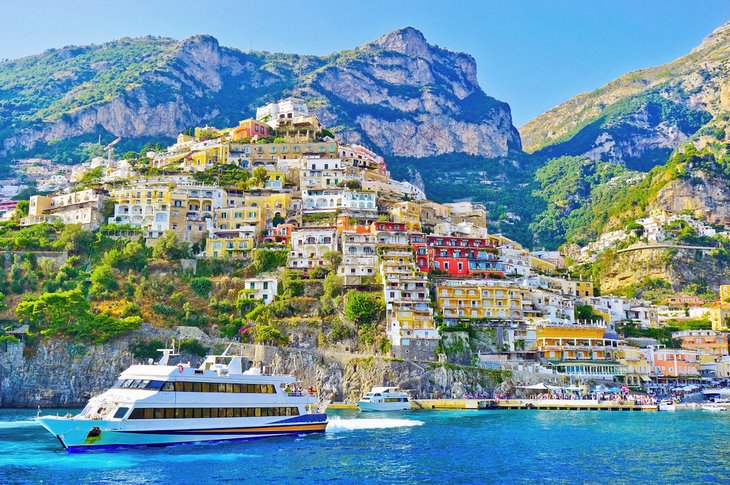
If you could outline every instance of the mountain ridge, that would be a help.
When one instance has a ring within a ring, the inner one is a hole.
[[[322,56],[247,51],[221,46],[215,37],[203,34],[180,40],[149,37],[119,39],[97,46],[68,46],[0,64],[0,81],[6,81],[6,87],[0,90],[0,119],[8,129],[0,131],[0,154],[8,158],[19,152],[32,153],[36,145],[59,139],[104,135],[134,138],[149,136],[171,137],[191,126],[208,123],[233,124],[253,111],[256,106],[286,96],[303,97],[328,126],[334,126],[343,140],[368,142],[386,155],[426,156],[460,152],[493,158],[521,148],[519,134],[512,124],[509,106],[486,95],[477,82],[474,57],[428,44],[423,33],[409,26],[389,33],[363,46]]]

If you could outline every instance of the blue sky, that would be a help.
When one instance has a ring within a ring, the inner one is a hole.
[[[125,36],[156,35],[180,39],[203,32],[217,37],[223,45],[245,49],[321,54],[354,47],[397,28],[410,25],[423,31],[430,43],[472,54],[477,61],[480,84],[487,93],[511,104],[516,126],[580,92],[590,91],[627,72],[666,63],[688,52],[715,28],[730,20],[730,0],[595,0],[591,1],[547,0],[462,1],[400,0],[381,1],[309,0],[241,1],[85,0],[42,1],[38,0],[0,0],[4,23],[0,31],[0,58],[14,58],[72,44],[99,43]]]

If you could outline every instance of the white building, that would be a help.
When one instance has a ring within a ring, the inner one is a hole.
[[[375,276],[375,270],[378,265],[378,261],[374,236],[367,233],[359,233],[348,231],[344,231],[340,237],[342,248],[343,256],[341,264],[338,269],[338,274],[343,280],[344,286],[351,286],[358,285],[363,283],[364,278]]]
[[[280,121],[292,120],[297,117],[309,115],[308,109],[306,103],[290,99],[268,104],[262,107],[257,108],[256,115],[256,119],[276,128]]]
[[[291,237],[291,249],[288,260],[288,267],[292,269],[310,269],[319,266],[325,266],[324,255],[328,252],[333,251],[337,251],[337,236],[335,227],[304,227],[293,231]]]
[[[277,294],[278,288],[278,279],[274,276],[261,275],[261,276],[251,278],[247,278],[244,282],[244,291],[251,298],[262,300],[264,304],[269,304],[273,301]]]
[[[96,229],[102,224],[102,210],[104,202],[104,193],[94,189],[87,189],[81,191],[51,196],[36,195],[31,197],[29,203],[28,216],[22,219],[21,225],[27,226],[45,222],[53,223],[59,221],[65,224],[80,224],[87,229]]]

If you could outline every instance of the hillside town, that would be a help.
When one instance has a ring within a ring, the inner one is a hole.
[[[363,145],[339,143],[302,102],[288,99],[257,108],[256,115],[231,128],[200,127],[178,135],[176,143],[163,150],[143,154],[150,163],[145,168],[115,156],[111,145],[107,155],[56,173],[50,163],[39,159],[20,163],[19,169],[36,178],[38,190],[52,194],[31,196],[20,225],[26,227],[44,223],[78,224],[88,230],[141,235],[149,248],[170,234],[192,246],[195,259],[250,260],[256,248],[287,249],[287,263],[273,272],[247,278],[245,284],[253,299],[268,306],[279,298],[283,270],[306,279],[334,262],[343,289],[377,292],[384,307],[384,330],[389,345],[382,354],[393,358],[426,361],[444,360],[491,369],[516,370],[574,381],[608,381],[635,387],[680,385],[730,377],[728,334],[730,319],[730,285],[721,286],[718,301],[706,301],[691,295],[674,295],[665,306],[646,300],[597,293],[591,281],[571,277],[563,257],[558,251],[532,251],[501,235],[487,232],[487,208],[470,201],[439,203],[427,199],[422,187],[391,178],[385,159]],[[663,212],[640,221],[651,243],[665,240],[664,226],[678,220],[697,225],[690,217]],[[667,341],[645,336],[674,322],[699,320],[709,321],[708,327],[677,330]],[[7,181],[0,206],[4,219],[12,219],[17,202],[9,199],[23,189],[17,181]],[[472,341],[468,362],[449,350],[459,338]],[[586,251],[594,251],[629,237],[624,232],[606,235]],[[714,235],[714,229],[700,224],[696,229],[703,235]]]

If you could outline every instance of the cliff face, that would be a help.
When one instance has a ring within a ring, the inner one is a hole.
[[[435,367],[417,363],[367,357],[360,357],[345,353],[298,350],[250,345],[243,348],[243,355],[255,362],[262,362],[277,374],[295,375],[305,387],[315,386],[323,400],[354,402],[374,385],[396,385],[411,392],[415,396],[427,397],[436,394],[463,397],[467,391],[490,392],[501,383],[490,374],[479,369]],[[101,345],[88,346],[70,345],[67,341],[43,340],[31,352],[22,344],[0,344],[0,407],[64,407],[83,406],[89,398],[110,388],[119,376],[134,360],[129,347],[129,338]],[[182,361],[191,360],[193,365],[198,365],[200,360],[192,356],[183,356]]]
[[[538,151],[548,156],[571,155],[585,155],[594,159],[625,164],[632,168],[645,169],[663,163],[670,151],[698,131],[706,124],[728,110],[730,97],[728,80],[730,72],[730,24],[726,24],[715,31],[699,46],[687,55],[664,65],[627,74],[590,93],[581,94],[537,117],[519,129],[527,151]]]
[[[727,180],[703,170],[693,172],[692,177],[675,181],[660,191],[651,205],[650,209],[661,209],[677,213],[688,211],[692,212],[693,217],[716,224],[730,226],[730,187]]]
[[[326,125],[332,127],[346,141],[365,141],[385,154],[418,157],[448,153],[464,153],[489,157],[504,156],[510,148],[520,150],[520,136],[512,125],[509,107],[483,93],[476,80],[476,64],[471,56],[428,45],[422,33],[412,28],[397,30],[359,48],[322,57],[240,51],[220,46],[215,38],[200,35],[180,42],[155,38],[124,39],[99,46],[66,48],[0,64],[0,123],[0,157],[23,151],[31,153],[38,145],[57,140],[101,134],[129,139],[159,136],[172,137],[188,127],[205,124],[232,125],[252,114],[257,105],[291,95],[305,99]]]
[[[628,287],[642,283],[646,278],[661,279],[669,283],[675,291],[679,291],[692,282],[703,281],[711,288],[716,290],[730,278],[730,265],[727,261],[714,257],[708,252],[693,250],[646,249],[637,251],[630,251],[617,254],[603,270],[600,275],[600,287],[602,294],[609,294]]]

